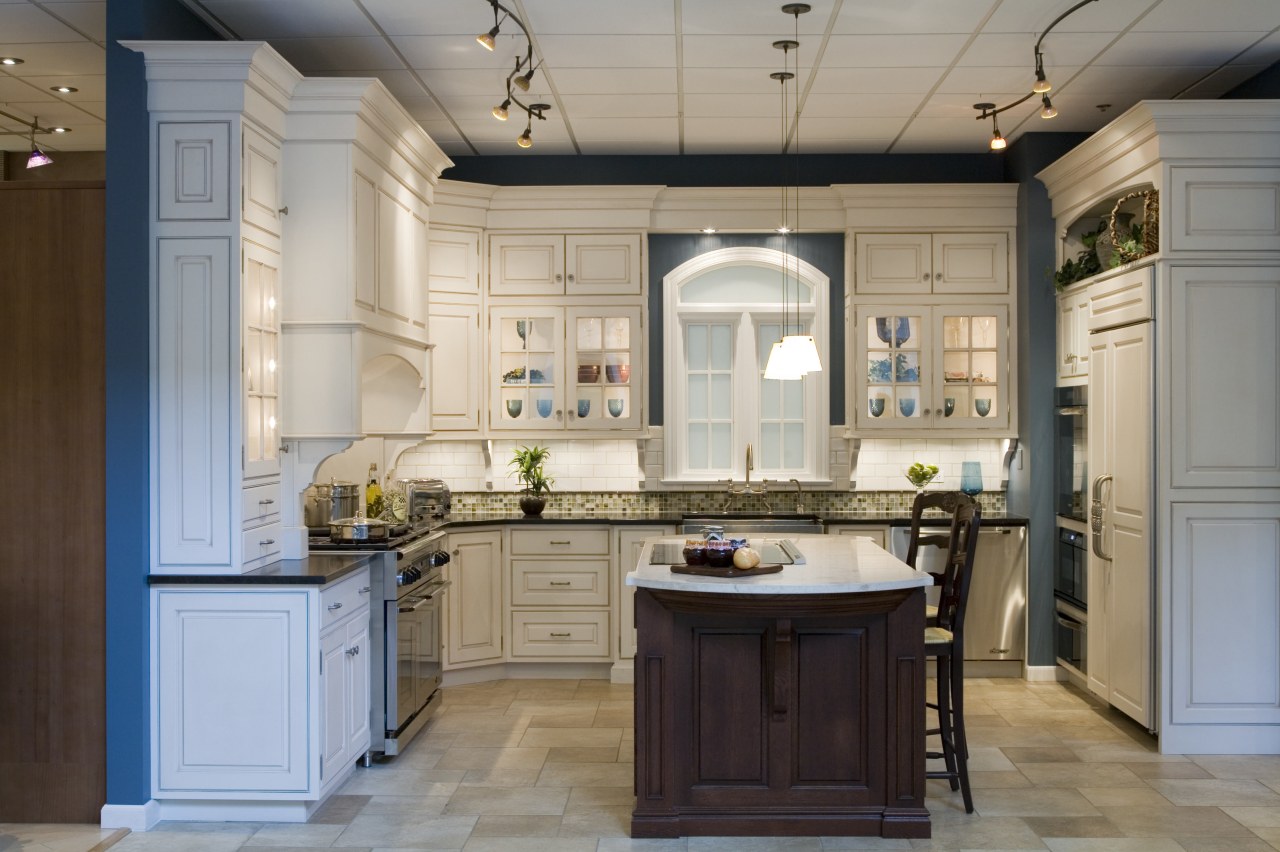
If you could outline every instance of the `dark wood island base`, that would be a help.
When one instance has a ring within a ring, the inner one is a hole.
[[[834,594],[720,594],[637,587],[635,605],[638,646],[635,665],[636,799],[630,830],[634,839],[695,835],[754,836],[878,836],[894,838],[929,838],[932,830],[925,804],[924,590],[920,588]]]

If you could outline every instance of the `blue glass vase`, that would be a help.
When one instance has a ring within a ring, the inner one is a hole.
[[[982,492],[983,488],[981,466],[978,461],[963,461],[961,468],[960,490],[967,495],[973,496]]]

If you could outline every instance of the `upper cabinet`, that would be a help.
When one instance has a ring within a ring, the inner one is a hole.
[[[858,294],[902,295],[907,294],[1004,294],[1008,292],[1008,235],[1004,233],[857,233],[855,241],[855,289]]]
[[[1058,294],[1057,353],[1058,386],[1084,384],[1088,376],[1089,354],[1089,290],[1082,284],[1065,289]]]
[[[496,296],[563,295],[615,295],[638,296],[642,293],[642,235],[634,233],[624,234],[503,234],[489,236],[489,293]]]

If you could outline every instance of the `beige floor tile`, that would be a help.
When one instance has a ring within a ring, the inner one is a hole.
[[[979,797],[975,797],[975,809],[983,816],[1099,816],[1099,811],[1075,789],[1036,788],[990,791]]]
[[[1042,846],[1041,841],[1023,819],[1012,817],[981,818],[971,815],[962,819],[943,821],[934,821],[931,840],[911,840],[912,849],[956,850],[963,848],[994,850],[1019,849],[1034,849]]]
[[[1177,762],[1159,762],[1155,761],[1135,762],[1124,761],[1126,766],[1138,776],[1144,778],[1211,778],[1212,776],[1204,769],[1191,761]]]
[[[1225,779],[1280,780],[1280,755],[1245,755],[1241,756],[1195,756],[1190,759],[1204,768],[1217,778]]]
[[[468,770],[475,769],[533,769],[540,768],[546,760],[548,748],[473,748],[455,747],[450,749],[437,761],[436,768],[445,770],[456,769]]]
[[[604,808],[618,808],[635,809],[635,796],[631,788],[616,787],[573,787],[564,811],[566,815],[592,812]]]
[[[419,796],[447,796],[453,792],[465,774],[462,770],[397,770],[376,764],[371,768],[358,767],[339,791],[345,795],[400,795],[407,791],[412,791]]]
[[[1080,725],[1061,728],[1055,732],[1064,745],[1075,748],[1098,747],[1131,747],[1135,745],[1131,736],[1111,725],[1098,724],[1096,725]],[[1154,751],[1155,747],[1153,742],[1149,750]]]
[[[1248,780],[1194,779],[1150,779],[1148,783],[1176,805],[1201,806],[1257,806],[1280,807],[1280,794],[1257,781]]]
[[[623,730],[606,728],[529,728],[520,742],[523,747],[606,747],[620,745]]]
[[[327,847],[342,834],[346,827],[342,825],[312,824],[269,824],[262,827],[251,836],[244,845],[258,847]]]
[[[513,769],[505,768],[467,770],[460,787],[501,787],[514,788],[535,786],[541,771],[540,766],[531,768]]]
[[[597,848],[598,852],[686,852],[688,846],[685,838],[663,839],[600,838]]]
[[[1055,763],[1078,762],[1079,758],[1073,750],[1062,746],[1044,747],[1022,747],[1013,746],[999,749],[1013,764],[1034,763]]]
[[[631,807],[625,808],[604,808],[588,813],[566,814],[561,820],[560,837],[628,837],[630,833]]]
[[[558,835],[561,817],[553,815],[481,815],[478,820],[470,837],[553,837]]]
[[[985,727],[977,728],[966,726],[967,739],[971,748],[989,746],[997,747],[1018,746],[1051,747],[1062,745],[1057,736],[1043,728],[1036,726],[1007,725],[1002,727]]]
[[[1234,819],[1249,828],[1280,828],[1280,808],[1268,806],[1221,806],[1222,810]]]
[[[1172,804],[1163,795],[1148,786],[1108,787],[1100,787],[1080,786],[1078,791],[1095,806],[1102,807],[1163,808]]]
[[[1067,762],[1063,763],[1028,763],[1019,765],[1019,769],[1035,786],[1072,788],[1085,787],[1145,787],[1146,783],[1121,763],[1093,763]]]
[[[1100,817],[1023,817],[1024,822],[1041,838],[1060,837],[1090,838],[1105,837],[1115,838],[1120,836],[1119,829],[1106,818]]]
[[[821,837],[823,852],[830,850],[906,850],[912,848],[910,840],[905,839],[870,837]]]
[[[1082,762],[1126,763],[1135,762],[1164,763],[1190,763],[1182,755],[1164,755],[1154,750],[1144,747],[1127,740],[1100,744],[1094,743],[1081,743],[1073,746],[1073,750]]]
[[[452,796],[445,814],[506,815],[562,815],[569,795],[569,788],[484,788],[462,787]]]
[[[11,852],[81,852],[113,846],[130,833],[128,829],[102,828],[96,825],[83,825],[32,823],[28,824],[0,823],[0,851]]]
[[[1206,837],[1194,838],[1180,837],[1175,839],[1188,852],[1274,852],[1275,847],[1259,837],[1237,837],[1219,838]]]
[[[518,715],[455,713],[440,716],[432,722],[432,732],[501,732],[522,731],[528,727],[528,717]]]
[[[593,838],[522,838],[476,837],[467,842],[463,852],[595,852],[598,842]]]
[[[576,687],[564,688],[553,686],[543,686],[541,687],[522,687],[517,692],[517,701],[541,702],[546,701],[575,700]]]
[[[1269,844],[1275,849],[1280,850],[1280,829],[1262,828],[1252,830],[1256,836]]]
[[[821,852],[822,846],[821,839],[814,837],[688,837],[687,841],[689,852]]]
[[[153,831],[131,833],[110,848],[111,852],[234,852],[242,847],[251,832],[247,832],[239,836],[226,835],[210,836],[195,834],[160,833]]]
[[[419,816],[424,817],[442,815],[449,800],[449,796],[386,795],[370,797],[368,804],[359,813],[368,816],[376,815]]]
[[[593,706],[591,710],[583,711],[577,710],[560,714],[540,714],[531,716],[529,720],[529,727],[536,728],[576,728],[593,727],[597,713]]]
[[[627,698],[607,699],[603,699],[599,701],[598,710],[603,710],[612,711],[617,710],[630,711],[634,712],[634,699],[628,694]]]
[[[976,727],[1009,727],[1010,723],[1003,717],[998,714],[982,715],[974,715],[966,708],[965,714],[966,726],[966,730],[971,730]]]
[[[608,727],[629,728],[634,726],[634,712],[630,709],[625,710],[598,710],[592,723],[592,727]]]
[[[1053,852],[1183,852],[1182,848],[1176,841],[1166,838],[1113,838],[1048,838],[1043,842]]]
[[[1030,787],[1031,783],[1022,773],[1016,770],[1002,771],[975,771],[970,763],[970,782],[972,790],[993,789],[1005,789]]]
[[[620,787],[629,790],[633,789],[635,778],[634,768],[631,764],[617,763],[563,763],[545,765],[537,782],[537,787]]]
[[[517,747],[524,734],[524,728],[514,730],[502,731],[483,731],[467,732],[461,731],[456,734],[451,746],[475,748],[502,748]]]
[[[995,747],[976,747],[970,746],[968,765],[971,772],[976,771],[1009,771],[1016,770],[1016,767],[1007,755],[1006,750]]]
[[[1222,837],[1249,834],[1249,830],[1215,807],[1142,807],[1136,808],[1102,806],[1098,810],[1110,819],[1128,837],[1195,837],[1199,836]]]
[[[618,756],[618,749],[614,747],[583,748],[579,747],[557,747],[548,749],[547,763],[608,763],[617,762]]]
[[[1065,727],[1097,727],[1102,721],[1096,711],[1087,708],[1073,709],[1061,709],[1044,707],[1016,707],[1012,708],[998,707],[998,712],[1013,725],[1031,725],[1056,728]]]
[[[353,821],[332,845],[336,848],[348,847],[460,849],[466,843],[477,818],[471,815],[449,815],[430,817],[384,814],[362,815]]]
[[[327,824],[346,825],[367,806],[373,797],[366,795],[352,795],[334,794],[328,798],[320,808],[313,812],[307,822],[313,824]]]

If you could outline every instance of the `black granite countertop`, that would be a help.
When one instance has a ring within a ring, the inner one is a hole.
[[[323,585],[334,581],[361,568],[382,557],[382,553],[317,553],[301,559],[282,560],[243,574],[196,575],[148,575],[148,585]]]

